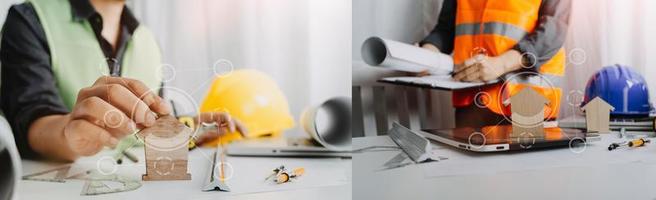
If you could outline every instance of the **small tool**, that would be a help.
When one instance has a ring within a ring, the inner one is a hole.
[[[619,134],[619,138],[623,138],[626,132],[626,127],[625,129],[624,127],[620,129]]]
[[[120,164],[122,163],[122,157],[126,157],[135,163],[139,162],[138,161],[138,158],[133,154],[129,152],[128,153],[128,148],[132,147],[134,144],[132,141],[128,141],[129,144],[121,147],[116,147],[117,153],[113,156],[117,163]],[[106,61],[108,65],[110,71],[109,74],[111,77],[120,77],[121,68],[120,64],[116,58],[110,57],[112,58],[106,58]],[[120,144],[125,142],[121,142]]]
[[[646,139],[641,138],[628,142],[628,146],[631,147],[638,147],[643,146],[647,143],[651,143],[649,142],[651,141]]]
[[[651,141],[643,138],[640,138],[635,140],[619,143],[611,143],[608,148],[609,151],[611,151],[618,148],[623,146],[634,147],[639,147],[643,146],[647,143],[651,143],[649,142]]]
[[[123,157],[125,157],[137,164],[139,160],[137,156],[127,150],[139,143],[139,140],[135,134],[132,134],[121,140],[121,141],[115,148],[116,152],[113,157],[115,159],[117,164],[122,164],[123,161]]]
[[[293,169],[291,173],[287,171],[287,170],[284,165],[281,165],[280,167],[273,169],[273,173],[266,178],[265,177],[265,181],[267,181],[273,178],[276,178],[272,180],[275,181],[273,182],[280,184],[284,183],[289,182],[293,179],[295,179],[303,175],[305,170],[301,167]]]

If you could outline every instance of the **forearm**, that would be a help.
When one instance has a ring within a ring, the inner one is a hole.
[[[28,140],[30,148],[39,154],[48,158],[67,161],[72,161],[80,157],[73,151],[72,151],[64,135],[64,127],[69,123],[69,115],[51,115],[42,117],[34,121],[31,125],[28,132]]]
[[[517,43],[513,48],[514,49],[526,55],[525,59],[529,66],[533,66],[536,71],[541,65],[549,61],[564,45],[569,24],[569,19],[571,7],[571,0],[546,0],[542,2],[539,13],[539,21],[538,21],[534,31],[530,33]]]

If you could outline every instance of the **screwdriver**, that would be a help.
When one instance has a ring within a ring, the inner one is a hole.
[[[647,143],[650,143],[650,140],[649,140],[641,138],[638,139],[626,142],[618,143],[611,143],[608,148],[609,151],[613,150],[622,146],[635,147],[639,147],[643,146]]]
[[[628,142],[628,146],[631,147],[638,147],[643,146],[647,143],[650,143],[650,140],[642,139],[644,138],[641,138]]]

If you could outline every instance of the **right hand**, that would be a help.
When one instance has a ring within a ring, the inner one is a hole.
[[[72,111],[68,116],[69,120],[64,129],[64,136],[71,150],[79,155],[86,156],[94,155],[101,150],[104,146],[115,147],[119,139],[134,132],[139,128],[149,127],[153,125],[158,115],[165,115],[170,113],[170,108],[163,99],[150,90],[146,85],[137,80],[127,78],[102,76],[91,86],[80,90],[76,102]]]

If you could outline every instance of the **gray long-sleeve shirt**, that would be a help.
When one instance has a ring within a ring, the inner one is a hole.
[[[550,60],[559,50],[564,44],[569,24],[569,18],[571,7],[571,0],[543,0],[540,6],[538,20],[535,30],[523,37],[512,49],[516,50],[524,55],[529,54],[536,56],[525,56],[524,61],[527,66],[537,66],[533,69],[537,70],[543,64]],[[456,16],[457,0],[444,0],[437,24],[430,34],[421,41],[420,44],[430,43],[439,48],[442,53],[451,54],[454,48],[455,32],[455,22]]]

